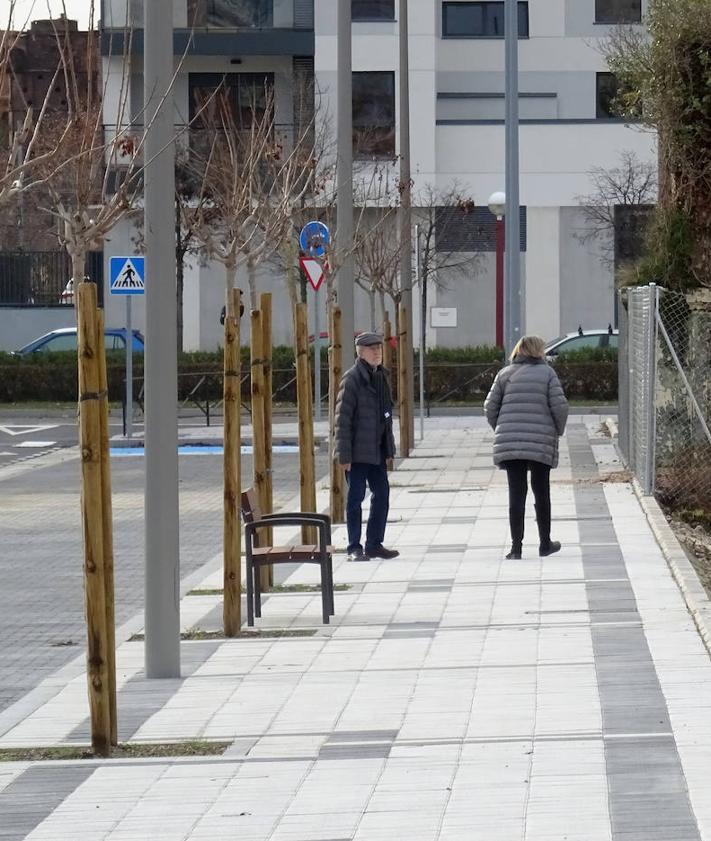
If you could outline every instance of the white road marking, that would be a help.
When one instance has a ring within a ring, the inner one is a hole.
[[[15,424],[0,426],[0,432],[3,432],[11,436],[15,436],[35,433],[57,428],[60,424],[42,425],[20,425]]]
[[[54,441],[34,441],[25,441],[14,445],[15,448],[44,448],[53,446],[57,443]]]

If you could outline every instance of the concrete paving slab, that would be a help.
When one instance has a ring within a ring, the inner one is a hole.
[[[532,516],[521,561],[505,561],[508,546],[505,479],[490,464],[491,435],[480,418],[429,419],[422,450],[393,476],[392,515],[387,538],[403,552],[398,560],[351,564],[335,555],[335,580],[352,588],[336,592],[336,615],[331,626],[321,626],[318,593],[290,592],[271,597],[264,604],[262,628],[313,628],[313,637],[183,643],[185,670],[180,681],[146,681],[142,674],[142,643],[124,643],[119,652],[122,731],[135,741],[214,737],[232,742],[226,757],[55,765],[54,796],[25,813],[17,791],[33,792],[40,785],[31,772],[49,765],[0,766],[0,815],[13,814],[16,834],[29,826],[31,839],[83,838],[192,840],[234,836],[246,841],[374,841],[378,839],[526,839],[530,841],[711,841],[711,798],[707,797],[711,742],[711,662],[645,510],[630,485],[599,481],[620,466],[596,419],[572,417],[553,484],[554,531],[564,544],[559,556],[538,559]],[[87,735],[84,676],[77,673],[47,702],[0,730],[0,744],[74,741]],[[184,598],[183,622],[211,629],[219,623],[219,595]],[[314,583],[314,570],[302,567],[290,573],[289,583]],[[201,586],[216,586],[217,572],[209,571]],[[334,542],[346,543],[343,527],[334,528]]]

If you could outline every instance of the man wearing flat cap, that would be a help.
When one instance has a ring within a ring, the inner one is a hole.
[[[383,335],[367,332],[357,335],[355,343],[358,360],[343,376],[337,398],[335,413],[336,456],[346,475],[348,485],[347,506],[348,552],[349,560],[365,561],[375,558],[390,559],[398,556],[399,552],[384,547],[383,543],[389,507],[389,483],[387,471],[388,463],[395,455],[395,443],[392,428],[393,401],[387,375],[382,365],[383,351]],[[371,489],[370,512],[366,529],[365,547],[361,544],[362,524],[362,506],[367,486]]]

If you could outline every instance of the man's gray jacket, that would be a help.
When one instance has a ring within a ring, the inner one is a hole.
[[[360,358],[343,376],[337,397],[335,412],[335,447],[339,464],[360,463],[380,465],[384,459],[391,458],[395,455],[395,444],[392,429],[392,398],[387,376],[383,370],[382,377],[383,387],[382,402],[371,366]]]
[[[494,463],[498,465],[507,460],[529,460],[556,467],[558,462],[558,439],[564,432],[568,414],[568,404],[556,373],[544,360],[519,355],[512,364],[502,369],[498,374],[486,399],[484,407],[488,422],[495,431],[494,446]]]

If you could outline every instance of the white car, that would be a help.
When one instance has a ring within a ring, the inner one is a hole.
[[[546,346],[546,357],[551,360],[561,354],[588,348],[599,349],[618,349],[619,331],[609,326],[605,329],[585,330],[581,328],[575,333],[569,333],[548,342]]]

